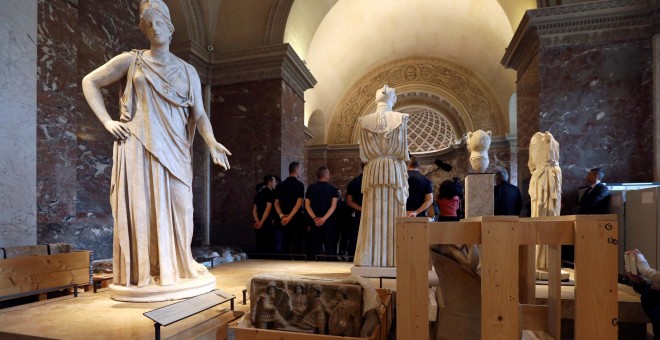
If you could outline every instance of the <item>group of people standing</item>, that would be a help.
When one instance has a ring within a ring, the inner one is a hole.
[[[345,202],[341,196],[341,191],[329,182],[330,172],[327,167],[320,167],[317,171],[317,182],[309,186],[305,192],[303,183],[299,181],[300,163],[292,162],[289,166],[289,176],[279,184],[276,176],[266,175],[262,183],[258,185],[253,207],[254,228],[256,233],[256,253],[264,255],[306,255],[307,259],[312,260],[321,255],[330,260],[340,259],[347,260],[354,255],[359,224],[362,199],[361,186],[361,174],[348,184],[348,198]]]

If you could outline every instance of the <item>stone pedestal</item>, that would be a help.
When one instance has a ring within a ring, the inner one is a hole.
[[[490,216],[494,216],[494,174],[490,173],[484,173],[480,174],[468,174],[465,179],[465,217]]]

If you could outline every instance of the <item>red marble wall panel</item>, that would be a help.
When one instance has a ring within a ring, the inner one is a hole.
[[[586,185],[585,176],[588,168],[601,167],[606,173],[605,182],[652,182],[653,143],[652,92],[652,53],[649,41],[632,41],[604,45],[558,48],[541,51],[539,63],[539,118],[541,131],[550,131],[560,143],[560,163],[563,173],[563,195],[566,211],[577,203],[577,187]]]
[[[72,243],[76,248],[93,250],[96,258],[110,258],[112,254],[112,220],[109,202],[109,191],[112,156],[112,137],[100,124],[84,100],[80,84],[83,76],[104,63],[113,56],[131,48],[144,48],[147,44],[137,26],[138,2],[108,2],[101,5],[97,2],[75,2],[60,0],[40,0],[39,4],[38,25],[37,152],[38,157],[37,170],[37,243],[62,242]],[[104,90],[106,104],[111,115],[117,117],[118,86],[112,86]]]
[[[256,185],[267,174],[280,175],[284,180],[288,175],[288,166],[291,161],[298,161],[304,165],[304,144],[303,101],[281,80],[265,80],[232,85],[216,86],[212,88],[211,120],[217,139],[227,147],[233,154],[229,159],[231,166],[230,171],[224,171],[215,165],[211,166],[211,243],[237,245],[248,251],[252,250],[254,245],[253,219],[251,214]]]

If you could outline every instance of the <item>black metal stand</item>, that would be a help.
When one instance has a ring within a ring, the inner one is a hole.
[[[194,297],[143,313],[147,317],[154,321],[155,340],[160,340],[161,336],[161,326],[166,326],[179,321],[226,302],[230,300],[230,309],[234,311],[234,304],[235,296],[216,289],[210,292],[199,295]]]

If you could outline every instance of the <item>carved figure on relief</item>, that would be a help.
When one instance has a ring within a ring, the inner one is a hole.
[[[174,30],[168,8],[162,0],[143,0],[140,4],[140,17],[139,26],[150,42],[150,50],[134,50],[120,54],[83,78],[82,86],[84,95],[93,112],[114,139],[113,162],[110,196],[114,225],[113,255],[114,273],[109,295],[115,300],[141,302],[178,299],[196,295],[215,289],[215,278],[200,264],[194,260],[191,251],[193,231],[192,180],[192,143],[196,127],[208,146],[213,162],[229,170],[228,155],[232,154],[216,140],[210,122],[204,110],[199,76],[193,67],[170,52],[169,48]],[[120,102],[119,117],[111,117],[104,103],[101,88],[116,82],[125,77],[127,81]]]
[[[484,173],[488,167],[489,163],[488,149],[490,148],[492,132],[479,129],[479,130],[472,132],[468,132],[467,137],[467,147],[471,157],[469,158],[472,169],[477,173]]]

